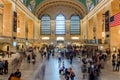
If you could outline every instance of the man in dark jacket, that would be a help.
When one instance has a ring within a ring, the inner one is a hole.
[[[17,70],[14,74],[14,76],[19,77],[17,78],[21,78],[21,73],[18,68]]]

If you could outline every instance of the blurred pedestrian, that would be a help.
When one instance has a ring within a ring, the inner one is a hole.
[[[70,73],[70,79],[73,80],[74,80],[75,74],[72,68],[70,67],[69,71]]]
[[[7,74],[8,72],[8,62],[9,61],[5,60],[4,67],[4,73]]]
[[[3,66],[4,68],[3,63],[0,59],[0,75],[3,75]]]

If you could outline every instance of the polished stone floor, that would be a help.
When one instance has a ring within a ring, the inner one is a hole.
[[[26,61],[27,60],[23,60],[20,66],[20,70],[22,73],[22,78],[20,79],[25,80],[36,80],[32,78],[34,77],[32,76],[37,75],[39,76],[40,67],[42,62],[42,58],[41,60],[39,53],[37,56],[37,61],[35,65],[34,66],[31,62],[29,65]],[[58,61],[56,57],[51,57],[50,59],[45,61],[46,67],[45,76],[45,80],[65,80],[63,75],[60,75],[59,72],[59,66]],[[105,65],[105,69],[102,69],[101,76],[100,75],[100,80],[120,80],[120,72],[114,72],[112,71],[111,62],[109,61],[107,61]],[[89,80],[86,78],[87,79],[82,79],[81,66],[80,67],[81,63],[78,58],[74,58],[73,63],[72,65],[69,64],[69,60],[65,59],[63,59],[65,66],[65,67],[70,68],[68,67],[72,67],[76,75],[75,80]],[[4,73],[4,75],[0,75],[0,80],[7,80],[10,74],[13,70],[12,71],[12,66],[13,65],[9,64],[9,73],[5,75]],[[39,78],[38,80],[40,80]]]

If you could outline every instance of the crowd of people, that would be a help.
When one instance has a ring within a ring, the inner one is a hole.
[[[99,80],[101,71],[101,69],[104,69],[105,68],[105,64],[107,60],[108,54],[107,56],[107,52],[106,54],[103,52],[99,50],[95,50],[93,54],[92,52],[92,56],[88,56],[87,53],[88,55],[87,50],[85,49],[82,50],[86,50],[86,52],[84,51],[80,51],[82,52],[80,53],[85,55],[82,55],[82,59],[81,70],[83,74],[83,79],[88,78],[88,80]]]
[[[59,74],[64,76],[65,80],[74,80],[75,76],[75,72],[73,71],[72,67],[68,68],[65,67],[64,62],[64,60],[62,63],[58,63],[60,64],[59,67]]]
[[[84,47],[81,49],[82,48],[76,49],[78,48],[74,47],[69,46],[69,47],[63,50],[58,50],[58,63],[61,64],[63,58],[69,59],[70,64],[72,65],[74,57],[78,56],[79,54],[81,59],[82,58],[83,58],[82,61],[83,65],[82,63],[81,70],[83,74],[83,78],[88,78],[90,80],[98,80],[99,77],[101,72],[101,69],[104,69],[104,66],[107,59],[108,54],[109,55],[108,51],[105,55],[102,51],[98,50],[94,50],[94,53],[88,53],[92,55],[93,56],[89,56],[87,51],[89,50]],[[60,67],[59,73],[62,74],[64,74],[65,76],[65,78],[66,80],[70,80],[71,76],[71,74],[69,74],[70,68],[65,68],[65,66],[61,66],[63,67]],[[45,50],[43,48],[43,52],[42,56],[49,53],[49,48]],[[66,71],[67,71],[67,75],[70,75],[66,77]],[[75,80],[73,79],[75,78],[71,79],[71,80]],[[62,64],[64,64],[63,62]]]
[[[61,50],[62,49],[58,49],[57,53],[58,55],[58,63],[62,64],[63,65],[60,69],[59,73],[64,75],[65,79],[66,80],[74,80],[75,74],[75,73],[72,68],[73,67],[67,68],[65,68],[64,63],[63,61],[62,63],[62,59],[68,59],[70,64],[72,65],[73,63],[73,61],[76,56],[80,56],[80,58],[82,58],[81,70],[83,74],[83,79],[88,78],[88,80],[98,80],[99,76],[100,78],[101,69],[102,69],[106,68],[104,66],[106,61],[109,54],[109,53],[107,50],[105,55],[102,51],[98,50],[95,50],[93,51],[94,53],[89,53],[89,47],[88,49],[85,47],[81,47],[78,49],[79,48],[68,46],[70,47],[67,47]],[[23,56],[24,56],[27,62],[27,63],[31,63],[35,64],[37,55],[36,48],[33,48],[31,46],[31,48],[21,51]],[[42,59],[45,58],[47,58],[48,61],[51,55],[54,56],[56,53],[55,48],[57,47],[52,48],[47,46],[41,48],[37,48],[38,49],[38,53],[39,53]],[[117,54],[115,51],[112,55],[112,59],[111,62],[112,60],[113,71],[119,71],[120,63],[120,53]],[[3,74],[7,74],[8,72],[8,62],[7,60],[1,61],[0,59],[0,72],[1,76]],[[89,54],[90,54],[93,56],[89,56]],[[29,54],[26,53],[29,52]]]
[[[119,71],[120,67],[120,52],[117,54],[115,50],[114,53],[112,55],[112,63],[113,71]]]
[[[8,72],[8,61],[6,60],[1,61],[0,59],[0,75],[7,74]]]

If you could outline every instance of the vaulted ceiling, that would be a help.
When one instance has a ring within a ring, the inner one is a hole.
[[[30,7],[32,12],[39,18],[43,15],[46,14],[50,14],[50,16],[53,12],[55,16],[57,14],[59,13],[62,13],[63,15],[63,13],[67,15],[77,14],[78,15],[82,18],[91,10],[93,9],[96,4],[97,6],[97,1],[102,1],[100,0],[25,0],[25,5],[28,7]],[[73,11],[75,12],[71,14],[68,14],[71,12]],[[49,11],[50,13],[47,12]]]
[[[29,5],[31,1],[35,1],[35,7],[36,7],[42,2],[47,0],[26,0],[26,5],[28,6]],[[77,0],[80,2],[85,6],[86,6],[86,2],[89,1],[93,1],[91,2],[95,4],[94,5],[98,4],[95,2],[98,0]],[[74,1],[76,0],[72,0]]]

